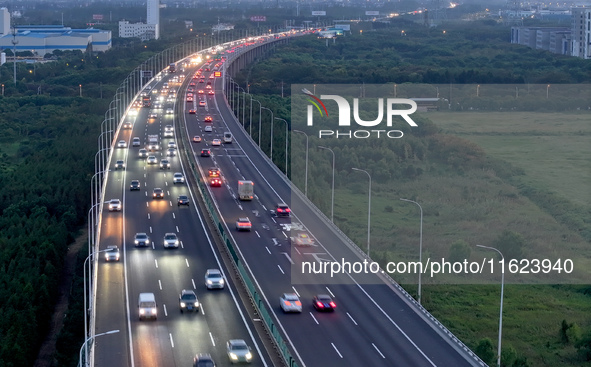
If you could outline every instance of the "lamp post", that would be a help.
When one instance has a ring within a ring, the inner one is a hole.
[[[402,201],[410,202],[415,204],[419,207],[420,211],[420,236],[419,257],[419,261],[422,267],[422,238],[423,216],[423,211],[421,205],[417,202],[412,200],[401,198],[399,199]],[[417,300],[420,306],[421,302],[421,277],[422,271],[419,271],[418,278],[418,293]]]
[[[547,85],[546,94],[546,99],[549,99],[549,92],[550,84]]]
[[[86,344],[91,340],[95,338],[100,336],[114,334],[119,332],[121,330],[112,330],[107,332],[96,334],[86,339],[81,348],[79,354],[79,366],[83,367],[84,366],[88,366],[88,355],[89,354],[85,353],[86,358],[84,362],[84,365],[82,365],[82,349],[87,349]]]
[[[335,191],[334,187],[335,177],[335,155],[334,151],[330,148],[323,146],[319,146],[316,148],[327,150],[331,152],[332,154],[332,184],[331,205],[331,222],[335,223],[334,222],[334,191]]]
[[[84,262],[84,316],[85,338],[88,334],[87,316],[88,312],[87,302],[86,279],[86,262],[96,254],[107,251],[106,249],[99,251],[93,252],[88,255]],[[88,358],[88,352],[86,347],[85,350],[85,365]],[[90,294],[88,297],[88,301],[90,301]],[[90,283],[89,285],[89,292],[90,290]],[[98,334],[94,336],[101,335]],[[99,204],[95,204],[95,206],[97,205]],[[80,357],[81,359],[81,354]]]
[[[285,141],[285,173],[287,177],[288,163],[288,123],[285,119],[276,117],[273,119],[280,120],[286,123],[285,128]]]
[[[501,267],[501,285],[500,308],[499,324],[498,343],[497,367],[501,367],[501,351],[502,329],[503,303],[504,289],[504,269],[505,268]],[[501,256],[501,262],[504,263],[504,257],[500,250],[493,247],[486,246],[480,245],[475,245],[478,247],[495,251]]]
[[[300,133],[304,135],[306,138],[306,144],[305,163],[305,196],[307,197],[308,177],[308,156],[309,146],[308,144],[309,140],[308,136],[305,132],[298,130],[292,129],[292,132],[296,133]]]
[[[254,101],[258,103],[259,105],[259,137],[258,142],[259,148],[261,145],[261,112],[262,106],[260,102],[260,101],[253,99],[252,98],[251,102]],[[252,117],[251,115],[251,119],[252,121]]]
[[[367,248],[367,256],[370,257],[370,228],[371,208],[371,185],[372,179],[371,181],[371,176],[368,171],[361,169],[356,168],[352,168],[352,170],[363,172],[367,174],[369,179],[369,190],[368,209],[368,227]]]
[[[82,97],[82,86],[83,85],[79,84],[79,96]]]
[[[271,134],[270,151],[270,157],[272,162],[273,160],[273,124],[274,118],[273,111],[265,107],[262,107],[260,108],[269,111],[271,114],[271,131],[270,136]],[[260,140],[259,142],[259,147],[260,145]]]

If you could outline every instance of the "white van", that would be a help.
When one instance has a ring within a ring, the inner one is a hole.
[[[152,293],[140,293],[138,298],[139,320],[141,320],[144,318],[152,318],[157,319],[157,305],[155,299],[155,295]]]
[[[227,144],[232,143],[233,137],[231,133],[229,132],[224,132],[223,140],[225,144]]]

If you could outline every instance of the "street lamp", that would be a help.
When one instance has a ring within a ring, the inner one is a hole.
[[[505,268],[501,267],[501,286],[500,309],[499,323],[498,344],[497,367],[501,367],[501,351],[502,329],[503,303],[504,289],[504,269]],[[475,245],[478,247],[488,249],[497,252],[501,257],[501,263],[504,264],[504,257],[500,250],[493,247],[486,246],[480,245]]]
[[[274,118],[273,111],[268,108],[264,107],[259,108],[262,109],[264,109],[270,112],[271,114],[271,131],[270,136],[271,134],[270,151],[270,156],[272,162],[273,160],[273,138],[272,140],[273,134],[273,124]],[[260,145],[260,140],[259,142],[259,147]],[[260,129],[260,126],[259,127]]]
[[[86,344],[91,340],[95,338],[100,336],[114,334],[119,332],[121,330],[113,330],[106,332],[97,334],[86,339],[82,346],[80,350],[79,357],[79,366],[82,366],[82,349],[87,349]],[[84,366],[88,366],[88,356],[86,352],[85,354],[86,358],[84,362]]]
[[[262,106],[260,102],[260,101],[251,98],[251,102],[254,101],[258,103],[259,105],[259,137],[258,142],[259,148],[261,145],[261,112]],[[251,121],[252,119],[252,114],[251,116]],[[252,124],[251,125],[252,127]]]
[[[86,280],[86,262],[96,254],[108,251],[107,249],[103,250],[90,253],[85,260],[83,265],[84,267],[84,320],[85,334],[85,338],[88,334],[87,316],[88,310],[87,303]],[[89,360],[88,359],[88,352],[86,347],[85,350],[85,361]],[[90,292],[87,300],[90,301]],[[90,291],[90,283],[89,285],[89,291]],[[86,343],[85,341],[83,348]],[[82,351],[81,348],[80,355]],[[97,205],[99,204],[95,204],[95,206]],[[90,267],[90,262],[89,265]],[[99,335],[94,335],[97,336]],[[81,359],[81,354],[80,357]]]
[[[420,211],[420,236],[419,257],[419,261],[422,267],[422,239],[423,217],[423,211],[421,205],[417,202],[412,200],[400,198],[401,202],[402,201],[410,202],[415,204],[419,207]],[[421,303],[421,277],[422,271],[419,271],[418,278],[418,294],[417,299],[420,306]]]
[[[371,208],[371,175],[365,170],[356,168],[352,168],[352,170],[363,172],[367,174],[369,179],[369,188],[368,193],[369,191],[368,208],[368,224],[367,249],[367,256],[370,257],[370,228]]]
[[[79,96],[82,97],[82,86],[83,85],[79,84]]]
[[[331,222],[335,223],[334,222],[334,196],[335,168],[335,155],[334,151],[330,148],[323,146],[319,146],[316,148],[327,150],[331,152],[332,154],[332,184],[331,205]]]
[[[549,99],[549,92],[550,84],[548,84],[547,87],[546,95],[546,99]]]
[[[274,119],[280,120],[286,123],[285,128],[286,135],[285,140],[286,138],[285,145],[285,173],[287,177],[288,163],[288,123],[285,119],[276,117]]]
[[[308,156],[309,146],[308,144],[309,140],[308,136],[305,132],[298,130],[292,129],[292,132],[299,133],[303,134],[306,138],[306,144],[305,163],[305,196],[307,197],[308,177]]]

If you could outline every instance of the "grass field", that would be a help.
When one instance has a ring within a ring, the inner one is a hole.
[[[507,229],[520,233],[525,240],[524,257],[574,257],[586,273],[591,269],[591,247],[579,232],[558,220],[555,215],[520,193],[524,187],[555,193],[566,203],[583,207],[588,215],[591,204],[589,185],[591,174],[591,120],[588,114],[567,114],[436,112],[425,114],[444,131],[472,141],[483,147],[488,156],[501,159],[523,170],[525,174],[505,181],[492,172],[473,170],[458,174],[434,169],[426,172],[416,180],[372,185],[371,257],[381,257],[387,261],[418,260],[419,211],[416,205],[399,201],[401,197],[419,201],[423,208],[423,258],[449,255],[450,244],[458,240],[465,240],[472,249],[471,257],[484,255],[473,246],[477,244],[489,245],[502,230]],[[530,285],[508,284],[505,290],[503,336],[503,351],[514,349],[517,355],[526,357],[530,366],[586,366],[590,365],[577,352],[572,342],[566,344],[561,338],[560,332],[562,320],[579,325],[582,336],[591,333],[591,299],[583,285]],[[500,288],[498,277],[489,279],[489,285],[430,284],[424,276],[422,298],[425,306],[470,347],[474,348],[482,338],[492,339],[496,349],[498,326]],[[365,177],[336,173],[335,223],[365,251],[367,247],[367,181]],[[412,294],[416,293],[416,278],[393,276]],[[564,282],[567,278],[557,278],[556,283]],[[464,283],[478,283],[469,278]]]

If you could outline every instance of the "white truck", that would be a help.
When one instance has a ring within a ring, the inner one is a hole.
[[[229,132],[224,132],[223,140],[224,144],[232,143],[233,137],[231,133]]]
[[[252,200],[254,197],[254,185],[252,181],[244,180],[239,180],[238,183],[238,189],[239,199],[242,200]]]
[[[148,150],[153,151],[159,150],[159,136],[157,135],[148,135],[148,147],[147,145]]]

